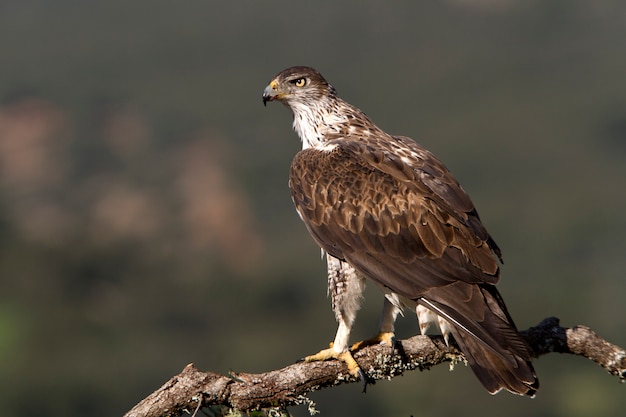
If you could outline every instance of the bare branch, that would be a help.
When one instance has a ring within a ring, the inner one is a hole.
[[[623,383],[626,379],[626,350],[603,339],[586,326],[575,326],[571,328],[560,327],[558,317],[545,318],[539,325],[522,332],[533,350],[536,357],[552,352],[573,354],[585,357],[600,365],[611,374],[617,376]]]
[[[226,376],[209,372],[200,372],[191,363],[156,391],[136,405],[124,417],[154,417],[175,416],[185,412],[191,413],[199,407],[219,405],[244,411],[275,407],[282,407],[305,404],[309,401],[305,396],[309,392],[335,385],[358,381],[349,375],[344,364],[337,361],[297,363],[281,369],[258,374],[239,373]],[[558,318],[551,317],[544,320],[536,326],[522,332],[537,357],[552,352],[566,353],[583,356],[597,363],[624,382],[626,378],[626,350],[604,340],[587,327],[577,326],[570,328],[560,327]],[[441,336],[415,336],[398,343],[396,353],[391,356],[389,347],[380,345],[366,347],[354,353],[354,357],[371,380],[390,379],[406,371],[417,369],[423,370],[442,363],[453,361],[457,362],[464,361],[463,355],[455,346],[446,346]]]

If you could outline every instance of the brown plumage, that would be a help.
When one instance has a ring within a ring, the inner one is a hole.
[[[435,316],[445,335],[452,334],[478,378],[489,392],[494,393],[503,388],[518,394],[534,395],[538,386],[528,347],[517,331],[495,286],[499,279],[500,271],[497,258],[501,258],[500,250],[483,225],[469,197],[446,167],[432,154],[409,138],[389,135],[380,129],[361,111],[337,97],[335,90],[316,70],[306,67],[292,67],[278,74],[264,91],[263,101],[279,100],[294,112],[294,127],[303,142],[303,150],[296,155],[292,163],[289,182],[293,200],[297,210],[314,239],[327,254],[329,268],[329,289],[339,326],[333,347],[308,358],[315,361],[348,353],[347,341],[358,307],[364,280],[369,279],[380,285],[387,297],[379,334],[393,334],[393,323],[401,307],[416,307],[422,331]]]

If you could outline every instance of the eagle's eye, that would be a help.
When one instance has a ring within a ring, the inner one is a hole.
[[[291,83],[295,85],[297,87],[304,87],[306,83],[306,79],[304,78],[297,78],[299,79],[292,80]]]

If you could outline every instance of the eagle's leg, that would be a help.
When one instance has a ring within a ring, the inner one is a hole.
[[[390,346],[392,354],[395,346],[395,321],[397,316],[402,310],[395,304],[390,301],[386,295],[380,321],[378,333],[372,338],[354,343],[350,349],[353,351],[360,349],[366,346],[384,343]]]
[[[333,310],[339,325],[335,338],[328,349],[323,350],[313,355],[307,356],[304,360],[308,362],[336,359],[346,363],[350,374],[366,382],[365,376],[350,352],[348,344],[351,330],[359,307],[365,280],[357,274],[354,268],[347,263],[327,254],[328,272],[328,292],[331,297]]]
[[[316,354],[310,355],[303,359],[307,362],[322,361],[331,359],[335,359],[343,362],[347,365],[349,373],[353,376],[362,380],[362,381],[366,381],[365,375],[363,373],[358,364],[353,357],[349,349],[347,348],[350,329],[345,322],[340,322],[336,336],[335,341],[330,343],[330,347],[322,350]]]

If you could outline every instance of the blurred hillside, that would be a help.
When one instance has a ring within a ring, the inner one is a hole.
[[[443,0],[438,2],[374,1],[262,2],[151,1],[3,0],[0,9],[0,416],[95,417],[121,415],[190,362],[207,371],[264,371],[283,366],[328,344],[337,329],[326,294],[325,266],[291,204],[287,183],[289,163],[299,146],[288,111],[277,104],[262,108],[261,91],[273,76],[288,65],[312,65],[321,71],[347,100],[360,107],[387,131],[413,137],[443,159],[473,198],[483,220],[505,254],[501,291],[520,329],[556,314],[564,325],[586,324],[612,342],[626,346],[626,76],[626,4],[616,0],[581,1]],[[503,394],[489,397],[467,368],[438,369],[376,384],[363,396],[355,385],[311,395],[323,416],[450,416],[477,409],[482,416],[621,416],[626,408],[625,387],[582,358],[549,355],[535,363],[543,387],[534,401]],[[369,288],[353,339],[368,337],[375,331],[382,300],[376,288]],[[400,338],[418,333],[415,317],[409,313],[398,326]],[[294,409],[294,416],[306,416],[306,410]]]

